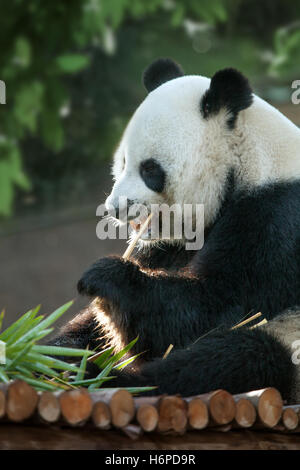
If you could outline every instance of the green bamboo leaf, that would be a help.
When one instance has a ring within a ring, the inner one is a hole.
[[[42,380],[32,379],[25,375],[20,374],[16,374],[15,378],[23,380],[34,387],[36,387],[40,389],[40,390],[51,391],[56,391],[57,389],[57,387],[44,382]]]
[[[51,355],[68,356],[83,356],[87,357],[92,355],[96,353],[93,351],[82,349],[71,348],[55,346],[38,345],[34,345],[32,349],[33,352],[37,352],[38,353]]]
[[[102,381],[100,380],[106,377],[107,377],[111,370],[113,366],[113,363],[109,363],[98,375],[96,378],[100,382]],[[96,382],[88,387],[89,390],[94,390],[92,389],[97,388],[98,383]]]
[[[80,366],[81,371],[77,373],[76,378],[75,376],[75,381],[82,381],[86,371],[87,361],[88,356],[85,355],[84,357],[83,355]]]
[[[129,343],[129,344],[116,354],[110,359],[107,360],[104,365],[111,364],[109,363],[115,364],[125,355],[129,352],[129,351],[134,345],[137,341],[139,337],[136,337],[136,338]]]
[[[124,387],[106,388],[105,386],[105,391],[110,391],[127,390],[129,393],[136,394],[140,393],[154,390],[158,388],[157,386],[146,386],[144,387]],[[93,389],[93,391],[103,391],[103,389]]]
[[[30,342],[24,347],[14,356],[12,360],[10,360],[7,356],[7,360],[5,368],[7,370],[12,369],[19,361],[24,359],[24,357],[30,350],[32,346],[33,342]]]
[[[38,325],[43,317],[44,316],[40,316],[36,318],[33,318],[33,312],[32,315],[28,318],[26,322],[25,322],[12,334],[10,336],[7,340],[7,346],[14,344],[20,338],[27,332],[32,329],[37,325]]]
[[[15,366],[16,371],[21,373],[21,374],[26,376],[30,378],[34,378],[34,376],[32,372],[27,368],[21,365],[16,365],[18,366]],[[17,372],[14,371],[10,372],[10,376],[11,375],[16,373]]]
[[[43,330],[47,328],[51,325],[67,311],[73,303],[73,301],[70,301],[65,304],[56,310],[46,318],[38,325],[23,336],[21,338],[20,337],[16,343],[30,340]]]
[[[141,352],[125,360],[113,367],[113,369],[115,369],[120,370],[124,368],[131,363],[139,356],[145,352]]]
[[[29,352],[26,356],[26,360],[27,360],[31,362],[40,362],[50,367],[61,370],[77,372],[80,372],[81,370],[80,368],[72,364],[44,355],[43,355],[36,353]]]
[[[21,350],[30,340],[28,338],[27,340],[19,342],[19,340],[15,343],[9,346],[8,345],[7,352],[9,354],[14,354]],[[34,343],[38,341],[44,337],[50,334],[53,330],[53,328],[49,328],[49,329],[44,330],[37,334],[36,335],[31,341]]]
[[[51,368],[44,364],[40,362],[36,362],[32,363],[24,361],[24,367],[25,367],[34,372],[39,372],[50,377],[57,377],[60,375]]]
[[[30,310],[24,314],[16,321],[9,327],[1,333],[0,338],[0,340],[5,341],[17,330],[20,326],[30,318],[34,311],[32,308],[31,310]]]
[[[99,384],[99,378],[96,377],[96,378],[91,379],[77,380],[73,382],[71,382],[71,385],[76,386],[86,386],[97,383],[96,384],[98,385]],[[100,380],[102,382],[108,381],[116,377],[114,376],[108,376],[110,377],[105,377],[101,379]]]
[[[1,332],[4,316],[5,316],[5,312],[4,308],[1,312],[0,317],[0,330]]]
[[[101,354],[93,361],[98,367],[102,369],[104,366],[105,368],[105,363],[109,357],[113,354],[114,348],[112,347],[105,350],[103,350]]]
[[[3,368],[1,366],[0,369],[0,381],[5,382],[3,383],[7,383],[9,382],[9,378],[7,374],[5,373]]]

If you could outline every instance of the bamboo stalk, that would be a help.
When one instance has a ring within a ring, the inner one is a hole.
[[[252,402],[256,409],[260,423],[265,427],[273,428],[277,425],[280,420],[282,414],[283,404],[282,398],[278,390],[274,388],[270,387],[265,389],[254,391],[242,394],[234,395],[234,400],[237,401],[242,398],[247,399]]]
[[[146,220],[142,225],[139,231],[134,237],[131,241],[124,253],[123,255],[123,259],[127,260],[131,255],[138,241],[141,237],[147,228],[151,219],[153,214],[151,213],[150,213]]]
[[[231,330],[234,330],[243,326],[254,320],[262,315],[262,314],[263,313],[259,312],[241,322],[231,328]]]
[[[55,423],[59,420],[60,414],[60,404],[58,399],[55,393],[49,392],[42,392],[39,398],[37,409],[38,414],[40,418],[47,423]]]
[[[263,320],[249,328],[251,329],[251,330],[261,326],[268,323],[269,322],[265,319],[263,319]]]
[[[166,358],[169,354],[173,348],[175,346],[172,344],[170,344],[165,352],[163,356],[163,359],[167,359]]]

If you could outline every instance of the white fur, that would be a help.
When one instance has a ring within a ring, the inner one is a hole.
[[[299,350],[299,346],[296,348],[294,342],[300,340],[300,310],[295,310],[293,311],[287,311],[280,315],[276,317],[265,325],[260,327],[278,339],[281,343],[285,345],[290,352],[291,362],[293,358],[293,354],[297,353],[296,349]],[[293,385],[291,392],[291,402],[300,403],[300,364],[295,364],[295,382]],[[299,354],[296,355],[299,357]]]
[[[276,109],[255,95],[254,102],[249,108],[240,112],[234,130],[229,130],[226,125],[226,109],[212,117],[204,120],[200,112],[200,104],[201,98],[210,85],[210,79],[200,76],[185,76],[167,82],[150,93],[135,112],[127,127],[115,156],[113,170],[115,182],[112,192],[107,201],[107,205],[114,204],[121,195],[138,203],[150,204],[165,202],[169,204],[203,203],[205,208],[205,225],[213,222],[222,201],[224,186],[228,170],[233,167],[241,186],[250,187],[261,185],[269,181],[281,181],[300,177],[300,130]],[[139,163],[150,158],[156,158],[167,173],[166,190],[161,194],[155,193],[146,186],[139,174]]]

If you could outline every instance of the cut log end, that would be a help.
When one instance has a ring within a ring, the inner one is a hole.
[[[273,388],[266,388],[259,398],[258,409],[258,414],[260,419],[264,425],[271,428],[277,425],[280,420],[282,414],[283,404],[281,395],[277,389]]]
[[[244,398],[240,398],[236,404],[236,408],[235,419],[236,423],[241,427],[246,428],[252,427],[255,422],[256,418],[256,411],[254,405],[248,400]]]
[[[90,416],[92,412],[92,400],[87,390],[83,389],[73,390],[64,392],[60,395],[59,399],[61,410],[63,417],[68,424],[76,426],[81,424],[85,422]]]
[[[49,423],[53,423],[57,422],[60,416],[60,404],[58,398],[53,393],[45,391],[41,394],[39,399],[38,406],[38,413],[41,418],[45,421]]]
[[[291,408],[287,408],[283,410],[282,417],[282,422],[284,426],[287,430],[294,430],[298,427],[299,423],[299,419],[298,415],[294,409]]]
[[[190,426],[194,429],[196,429],[200,430],[206,428],[208,425],[209,419],[209,415],[207,406],[201,399],[197,398],[191,400],[188,404],[188,418]]]
[[[159,412],[158,431],[161,432],[175,431],[177,433],[184,433],[187,425],[187,405],[182,398],[175,396],[169,396],[162,398],[162,399],[159,405]]]
[[[5,413],[6,403],[6,396],[4,391],[0,389],[0,419],[4,417]]]
[[[235,415],[235,402],[231,394],[224,390],[219,390],[213,393],[209,401],[209,410],[212,417],[215,423],[219,425],[224,425],[230,423],[234,419]]]
[[[107,404],[103,402],[99,401],[94,404],[92,414],[92,420],[95,426],[100,429],[108,429],[110,428],[111,420],[111,415],[110,410]]]
[[[121,428],[127,426],[134,417],[135,409],[134,401],[132,395],[128,391],[124,390],[119,390],[114,393],[110,401],[109,405],[111,412],[112,422],[115,427]]]
[[[146,404],[141,406],[140,406],[137,411],[137,420],[143,430],[147,432],[150,432],[155,430],[157,426],[159,418],[158,412],[155,406]]]
[[[38,395],[36,391],[28,384],[24,381],[20,380],[16,380],[9,385],[7,393],[6,402],[6,413],[9,420],[16,422],[20,422],[32,416],[36,408],[38,401]]]

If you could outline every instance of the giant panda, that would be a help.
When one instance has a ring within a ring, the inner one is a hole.
[[[127,261],[117,256],[105,257],[95,262],[83,275],[78,284],[79,293],[93,298],[89,306],[63,328],[51,344],[93,348],[111,344],[118,350],[138,335],[133,353],[144,352],[138,365],[117,374],[114,386],[156,386],[154,393],[193,395],[220,388],[236,393],[272,386],[277,387],[290,403],[300,397],[297,361],[293,360],[295,341],[300,339],[300,313],[297,308],[300,303],[300,130],[276,109],[253,93],[248,81],[239,71],[229,68],[218,71],[211,79],[201,76],[185,76],[180,66],[170,59],[158,59],[146,69],[142,78],[148,94],[131,118],[115,154],[113,168],[114,186],[106,202],[108,212],[114,208],[120,220],[123,208],[118,206],[121,196],[130,204],[204,204],[205,237],[203,247],[196,251],[185,249],[184,240],[143,240],[137,253]],[[268,323],[262,327],[230,329],[250,313],[261,312]],[[165,359],[161,358],[171,343],[175,346]]]

